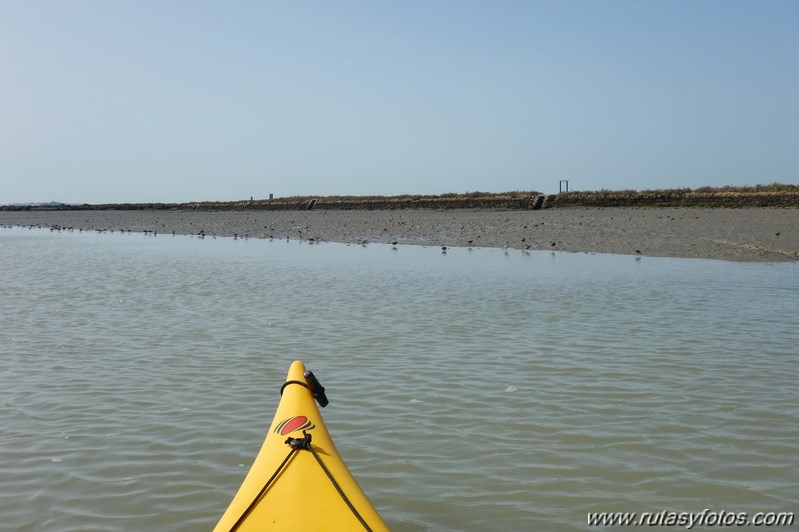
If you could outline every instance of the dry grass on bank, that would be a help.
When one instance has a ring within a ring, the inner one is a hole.
[[[799,185],[773,183],[766,185],[686,188],[636,191],[624,190],[575,191],[549,195],[534,191],[515,191],[496,193],[481,192],[449,193],[438,195],[354,196],[298,196],[223,202],[155,203],[14,205],[0,206],[0,210],[12,211],[25,210],[181,210],[232,211],[263,210],[268,211],[321,209],[336,210],[460,209],[517,210],[575,207],[729,207],[799,207]]]

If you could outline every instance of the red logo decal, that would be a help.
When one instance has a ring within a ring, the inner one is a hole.
[[[305,416],[296,416],[284,420],[278,424],[274,431],[275,433],[279,433],[280,435],[285,436],[295,431],[304,430],[311,430],[316,426]]]

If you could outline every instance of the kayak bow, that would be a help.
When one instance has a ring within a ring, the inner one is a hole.
[[[300,361],[294,361],[290,367],[286,381],[281,389],[281,399],[262,447],[235,497],[215,528],[215,532],[275,529],[306,530],[320,531],[325,530],[388,530],[387,526],[348,470],[336,449],[314,401],[315,397],[323,407],[327,404],[324,389]]]

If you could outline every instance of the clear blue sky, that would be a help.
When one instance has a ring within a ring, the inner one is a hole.
[[[792,0],[533,1],[406,0],[400,1],[0,0],[0,203],[51,201],[79,203],[220,200],[295,195],[439,194],[448,192],[528,190],[557,191],[558,179],[570,179],[573,190],[635,189],[799,182],[799,2]]]

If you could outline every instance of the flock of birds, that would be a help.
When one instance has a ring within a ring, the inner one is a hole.
[[[113,233],[118,232],[122,234],[134,232],[130,229],[119,228],[115,230],[107,228],[86,229],[57,225],[30,224],[22,227],[30,229],[48,229],[53,232],[67,231],[71,232],[76,230],[80,232]],[[313,244],[318,244],[326,241],[318,237],[305,237],[300,229],[298,231],[298,241]],[[524,254],[529,255],[533,245],[527,242],[527,237],[522,237],[517,248]],[[199,232],[190,234],[189,236],[204,239],[207,235],[203,228]],[[141,230],[145,236],[159,236],[157,230]],[[249,239],[248,234],[233,233],[232,239]],[[368,239],[358,239],[355,243],[364,247],[371,243]],[[510,242],[505,242],[502,247],[506,254],[513,248]],[[397,250],[400,243],[397,239],[388,243],[393,250]],[[639,248],[632,251],[638,260],[643,253]],[[441,254],[446,254],[449,247],[445,245],[440,245]],[[469,249],[473,249],[474,239],[466,240]],[[549,241],[550,248],[557,247],[557,242]],[[274,234],[269,234],[266,238],[274,240]],[[285,237],[287,242],[291,241],[290,235]],[[12,225],[4,225],[3,228],[12,228]],[[173,230],[170,234],[175,237],[177,233]],[[216,234],[211,236],[216,239]]]

